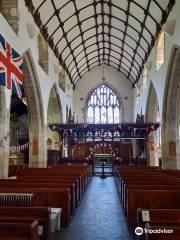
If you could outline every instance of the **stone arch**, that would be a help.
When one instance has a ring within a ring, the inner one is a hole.
[[[96,89],[102,85],[104,84],[105,85],[111,89],[115,92],[120,102],[121,106],[121,111],[122,115],[121,119],[123,123],[124,119],[124,106],[122,98],[120,94],[116,88],[111,84],[108,82],[101,82],[97,84],[96,85],[96,86],[90,90],[86,97],[84,107],[84,118],[86,122],[87,118],[87,106],[88,100],[91,95],[95,89]]]
[[[9,24],[15,32],[16,33],[18,33],[19,25],[19,17],[18,4],[18,0],[0,0],[0,11]]]
[[[0,87],[0,178],[4,178],[8,177],[8,166],[9,148],[9,110],[8,105],[6,99],[5,87],[1,86]]]
[[[171,56],[169,64],[167,77],[166,80],[163,103],[163,112],[162,117],[163,115],[162,128],[162,136],[163,142],[162,147],[163,167],[166,168],[174,168],[172,169],[180,168],[180,157],[179,134],[179,128],[180,106],[180,83],[179,79],[180,69],[180,49],[178,46],[174,46]]]
[[[61,123],[62,121],[62,108],[60,98],[58,91],[57,86],[56,87],[55,83],[51,89],[49,97],[48,105],[47,116],[47,122],[48,124],[53,123]],[[52,146],[53,146],[58,143],[59,143],[59,135],[55,131],[51,131],[48,127],[48,135],[47,133],[48,140]]]
[[[42,99],[39,82],[35,68],[35,65],[33,59],[29,50],[24,53],[24,58],[23,83],[25,94],[27,99],[27,103],[29,122],[29,165],[32,166],[39,167],[37,166],[44,167],[45,167],[47,163],[46,144],[45,138],[46,134],[46,128],[44,124],[43,104]]]
[[[159,159],[161,156],[161,128],[160,128],[154,132],[151,132],[149,136],[149,143],[150,143],[147,150],[147,154],[149,165],[154,166],[159,166]],[[149,87],[148,98],[146,107],[145,120],[148,122],[157,122],[157,111],[159,114],[159,107],[158,100],[157,96],[156,91],[152,82],[151,82]]]

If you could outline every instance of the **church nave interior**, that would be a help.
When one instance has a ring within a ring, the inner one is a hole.
[[[180,1],[174,0],[15,0],[0,0],[0,176],[0,240],[155,240],[180,240],[180,234],[180,82],[179,77],[180,67]]]

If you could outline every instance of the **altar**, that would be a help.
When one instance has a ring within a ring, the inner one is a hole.
[[[102,164],[103,159],[107,164],[112,164],[112,154],[98,153],[99,154],[94,154],[95,161],[94,164],[97,165]]]

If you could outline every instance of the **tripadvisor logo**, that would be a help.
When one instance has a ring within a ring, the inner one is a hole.
[[[143,234],[143,228],[139,227],[138,226],[135,230],[135,234],[139,236]]]
[[[144,234],[142,233],[151,234],[171,234],[175,231],[173,229],[165,228],[150,229],[144,228],[144,229],[140,227],[136,227],[135,230],[135,234],[139,236],[142,235]]]

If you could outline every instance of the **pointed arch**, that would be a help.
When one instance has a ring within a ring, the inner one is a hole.
[[[30,163],[29,161],[30,166],[32,166],[39,167],[37,166],[45,167],[47,163],[46,144],[45,138],[46,132],[46,128],[44,124],[44,114],[43,103],[41,93],[38,76],[36,72],[35,64],[30,50],[29,48],[24,54],[24,60],[23,79],[23,83],[25,94],[27,99],[27,103],[29,122],[29,157]]]
[[[147,102],[146,107],[146,112],[145,117],[146,121],[153,122],[155,119],[155,110],[158,104],[158,101],[156,91],[152,82],[151,82],[149,86]]]
[[[123,102],[121,97],[117,90],[110,84],[107,82],[102,82],[98,84],[88,93],[88,94],[85,101],[85,105],[84,110],[85,108],[85,114],[84,119],[86,119],[86,122],[93,123],[116,123],[123,122],[124,118],[124,115]],[[91,117],[92,119],[89,118],[88,113],[89,115],[91,110]],[[94,100],[93,101],[92,96],[94,96]],[[100,96],[101,94],[101,98],[99,98]]]
[[[62,107],[60,98],[56,84],[54,84],[51,89],[49,96],[48,104],[47,117],[47,123],[62,123]],[[48,128],[48,132],[47,137],[48,137],[48,141],[51,141],[52,144],[57,144],[55,143],[59,142],[59,136],[56,132],[52,131]]]
[[[161,127],[155,131],[150,133],[149,136],[149,141],[151,144],[147,150],[147,153],[149,165],[154,166],[158,166],[162,163],[160,163],[161,153]],[[154,86],[152,82],[151,82],[149,87],[148,98],[146,106],[146,111],[145,118],[147,122],[161,122],[160,116],[159,105],[156,91]]]
[[[162,127],[162,131],[163,137],[162,135],[163,142],[162,146],[163,166],[165,168],[180,168],[180,152],[179,141],[180,135],[179,137],[180,121],[180,88],[179,77],[180,55],[180,47],[178,46],[174,46],[172,50],[172,51],[169,63],[168,71],[167,75],[163,101]]]

